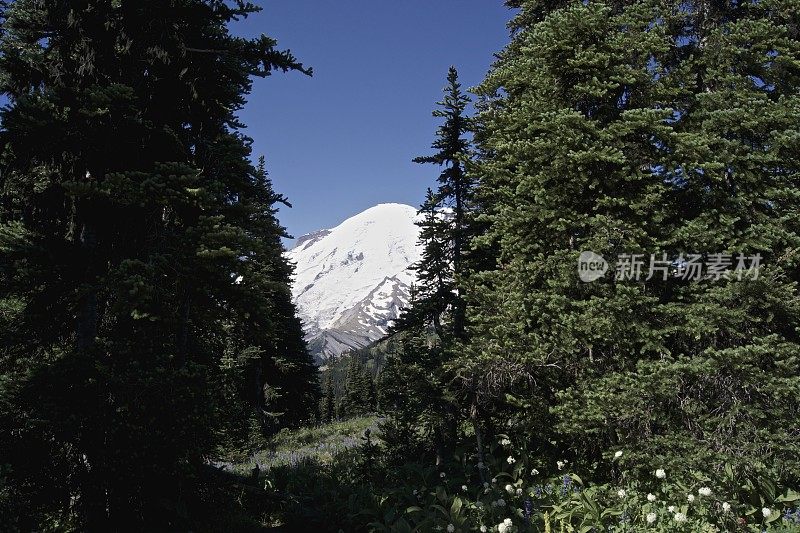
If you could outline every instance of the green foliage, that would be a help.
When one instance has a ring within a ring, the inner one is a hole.
[[[219,447],[257,445],[264,433],[309,419],[317,406],[316,371],[307,354],[289,290],[291,268],[284,259],[276,205],[286,200],[274,192],[263,165],[253,166],[249,139],[240,133],[237,117],[255,76],[267,76],[273,69],[306,71],[289,53],[278,51],[270,38],[243,39],[229,34],[227,24],[258,10],[249,3],[190,0],[178,2],[81,2],[20,0],[0,5],[0,90],[10,103],[0,111],[0,355],[0,455],[8,465],[0,494],[0,515],[14,517],[3,524],[6,530],[189,529],[210,489],[204,489],[205,462]]]
[[[371,373],[362,363],[357,355],[350,355],[349,360],[344,390],[338,406],[338,418],[345,418],[361,416],[375,412],[377,405],[375,382]]]
[[[785,142],[797,138],[798,36],[790,16],[770,3],[669,3],[641,0],[622,5],[611,2],[570,3],[521,2],[514,37],[478,90],[481,99],[477,131],[480,216],[487,232],[474,242],[475,249],[496,250],[496,263],[468,274],[470,342],[449,368],[462,376],[488,421],[527,418],[529,441],[544,450],[551,446],[568,450],[600,480],[610,475],[600,457],[612,448],[626,446],[643,472],[659,464],[713,473],[727,463],[742,471],[794,483],[799,477],[796,420],[800,383],[795,369],[800,346],[797,301],[798,198],[795,192],[798,160]],[[613,279],[619,253],[677,257],[688,254],[740,253],[763,256],[761,275],[717,280]],[[591,250],[610,259],[612,273],[590,284],[579,281],[575,264],[582,250]]]

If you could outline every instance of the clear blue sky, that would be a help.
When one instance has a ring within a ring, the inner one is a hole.
[[[282,208],[279,218],[294,236],[329,227],[378,203],[395,202],[418,206],[438,173],[434,166],[413,164],[410,159],[428,153],[438,123],[431,115],[445,82],[448,67],[457,66],[465,89],[480,83],[493,60],[493,54],[501,50],[509,40],[506,24],[513,14],[498,0],[254,0],[264,11],[234,25],[233,32],[247,37],[264,33],[278,40],[280,49],[290,49],[306,65],[314,68],[313,78],[297,73],[278,73],[258,81],[240,118],[248,127],[244,132],[254,139],[254,159],[263,154],[277,191],[288,196],[294,209]]]
[[[281,210],[280,219],[294,236],[331,226],[380,202],[398,202],[417,206],[438,173],[436,167],[411,163],[413,157],[429,153],[437,123],[430,114],[440,97],[449,65],[458,67],[465,88],[480,83],[498,51],[509,41],[506,24],[513,14],[498,0],[259,0],[264,11],[235,25],[234,32],[248,36],[264,33],[278,40],[280,48],[287,48],[315,72],[312,79],[297,73],[279,73],[258,82],[241,117],[254,141],[254,156],[264,155],[276,189],[289,197],[295,208]]]

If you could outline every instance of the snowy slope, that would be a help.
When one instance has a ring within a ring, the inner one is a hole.
[[[312,353],[321,361],[329,357],[334,357],[350,349],[364,346],[384,335],[388,326],[408,300],[409,288],[413,280],[413,273],[408,267],[419,259],[417,243],[419,229],[414,223],[417,209],[403,204],[380,204],[350,218],[335,228],[315,232],[299,238],[294,248],[287,252],[287,256],[296,266],[293,295],[303,322]]]

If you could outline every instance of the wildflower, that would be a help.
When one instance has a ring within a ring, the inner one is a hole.
[[[516,495],[518,496],[522,495],[523,492],[521,488],[517,488],[516,491]]]
[[[497,501],[497,506],[500,507],[504,507],[506,506],[506,502],[503,498],[499,498]]]
[[[463,486],[461,487],[463,491],[467,491],[468,489],[469,488],[465,485],[461,485]]]
[[[674,520],[677,522],[682,523],[687,521],[687,516],[683,513],[679,512],[674,515]]]
[[[711,496],[712,492],[712,490],[708,487],[703,487],[698,490],[699,495],[706,497]]]
[[[512,520],[510,518],[506,518],[503,522],[498,525],[498,532],[501,533],[505,533],[510,532],[513,526]]]
[[[656,496],[651,493],[650,492],[647,496],[647,500],[650,502],[652,502],[656,501]]]
[[[505,446],[509,446],[511,443],[509,439],[507,438],[505,438],[500,441],[501,445]]]
[[[771,509],[764,507],[761,511],[764,518],[768,518],[770,517],[772,513]]]
[[[656,514],[651,512],[646,515],[646,520],[648,524],[651,524],[655,522],[657,517],[657,515]]]
[[[479,470],[480,469],[484,469],[485,466],[483,462],[478,462],[477,466]]]
[[[497,478],[495,477],[496,478],[492,478],[491,482],[492,484],[496,484],[497,482]]]
[[[525,521],[526,525],[530,525],[530,518],[532,514],[533,508],[533,503],[530,499],[526,499],[524,503],[524,510],[523,514]]]
[[[455,530],[455,526],[452,524],[448,524],[447,529],[447,530],[449,533],[453,533]]]
[[[615,451],[614,458],[617,459],[618,459],[622,457],[623,453],[624,452],[620,450],[616,452]]]
[[[514,492],[514,488],[511,484],[507,484],[505,487],[506,492],[513,494]]]
[[[480,528],[480,532],[482,533],[486,533],[488,530],[486,526],[484,525],[483,524]]]
[[[666,473],[664,469],[657,469],[655,473],[655,476],[659,479],[665,479],[666,477]]]
[[[695,496],[692,494],[688,494],[687,497],[687,499],[689,503],[693,503],[695,500]]]
[[[557,461],[557,466],[558,470],[561,470],[566,466],[567,462],[566,460],[559,460],[561,461]]]
[[[538,475],[540,473],[538,469],[535,468],[531,470],[531,474],[534,476]]]
[[[731,510],[731,506],[728,502],[724,502],[722,505],[722,508],[724,512],[728,512]]]
[[[508,464],[513,464],[517,461],[516,460],[513,456],[509,456],[507,459]]]
[[[484,488],[487,489],[489,488],[489,484],[488,482],[484,482],[483,485]]]
[[[669,513],[673,513],[675,510],[675,506],[669,506],[668,509],[667,509]]]
[[[445,472],[441,472],[440,474],[440,478],[444,478],[446,477],[446,473]]]
[[[626,496],[626,491],[623,489],[619,489],[621,490],[618,490],[617,494],[619,498],[625,498]]]

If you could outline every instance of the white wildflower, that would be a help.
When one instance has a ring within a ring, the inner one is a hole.
[[[513,523],[511,519],[510,518],[506,518],[503,522],[498,525],[498,532],[501,533],[506,533],[511,531],[513,527]]]
[[[506,492],[513,494],[514,492],[514,488],[511,484],[507,484],[505,487]]]
[[[656,514],[651,512],[646,515],[646,520],[648,524],[651,524],[655,522],[657,517],[657,515]]]
[[[518,496],[522,495],[523,491],[522,488],[517,488],[516,491],[517,496]]]
[[[617,459],[621,458],[623,454],[623,451],[619,450],[614,454],[614,458]]]
[[[673,513],[675,510],[675,506],[669,506],[668,509],[667,509],[669,513]]]
[[[568,461],[562,460],[558,461],[557,462],[557,466],[558,470],[561,470],[566,466],[567,462]]]
[[[483,524],[480,528],[480,532],[482,533],[486,533],[488,530],[486,526],[484,525]]]
[[[695,500],[695,496],[692,494],[688,494],[687,497],[687,499],[689,503],[693,503]]]
[[[761,511],[764,518],[768,518],[771,516],[772,512],[770,508],[763,507]]]
[[[623,489],[619,489],[621,490],[618,490],[617,494],[619,498],[625,498],[626,496],[626,491]]]
[[[461,485],[463,486],[461,487],[463,491],[467,491],[468,489],[469,488],[465,485]]]
[[[712,490],[708,487],[703,487],[698,490],[699,495],[706,497],[711,496],[712,492]]]
[[[535,468],[531,470],[531,474],[534,476],[538,475],[540,473],[538,469]]]
[[[440,474],[440,478],[444,478],[446,477],[446,473],[445,472],[441,472]]]
[[[657,469],[655,473],[655,476],[659,479],[665,479],[666,477],[666,473],[664,469]]]
[[[496,478],[492,478],[491,482],[492,484],[496,484],[497,482],[497,478],[495,477]]]
[[[509,456],[507,459],[508,464],[511,464],[509,465],[516,463],[516,459],[512,456]]]
[[[512,443],[511,442],[508,438],[505,438],[500,441],[501,446],[502,445],[504,446],[508,446]]]
[[[452,524],[448,524],[447,529],[447,530],[449,533],[453,533],[455,530],[455,526]]]
[[[722,508],[724,512],[728,512],[731,510],[731,506],[728,502],[724,502],[722,505]]]
[[[652,502],[656,501],[656,496],[651,493],[650,492],[647,496],[647,500],[650,502]]]
[[[687,516],[683,513],[679,512],[674,515],[674,520],[677,522],[682,523],[687,521]]]

